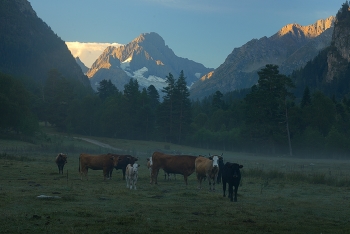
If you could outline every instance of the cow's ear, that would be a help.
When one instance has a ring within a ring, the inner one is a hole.
[[[147,161],[150,161],[150,158],[147,158]]]
[[[214,158],[211,156],[207,158],[211,159],[209,160],[212,160]]]
[[[239,168],[243,168],[243,165],[239,165]]]
[[[140,167],[140,164],[138,164],[138,167]]]

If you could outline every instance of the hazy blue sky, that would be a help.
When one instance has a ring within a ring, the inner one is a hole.
[[[177,56],[187,58],[201,63],[207,67],[216,68],[225,61],[226,57],[231,53],[234,48],[239,47],[254,38],[258,39],[264,36],[270,37],[284,26],[291,23],[297,23],[304,26],[312,24],[319,19],[324,19],[338,12],[345,0],[208,0],[56,0],[29,0],[37,15],[51,27],[53,31],[65,41],[94,42],[103,42],[127,44],[142,33],[155,32],[161,36]]]

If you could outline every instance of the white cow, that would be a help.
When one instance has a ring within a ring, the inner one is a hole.
[[[136,184],[138,176],[138,167],[141,166],[136,163],[132,164],[134,165],[129,164],[127,165],[126,170],[126,187],[132,189],[134,187],[135,191],[136,189]]]

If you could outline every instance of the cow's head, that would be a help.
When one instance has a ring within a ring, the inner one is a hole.
[[[67,154],[60,153],[59,155],[58,153],[58,156],[61,160],[62,161],[66,164],[67,162]]]
[[[152,157],[148,157],[150,158],[147,158],[147,166],[148,168],[152,167],[153,164]]]
[[[116,167],[121,160],[122,160],[122,158],[116,155],[114,155],[110,154],[110,159],[112,160],[114,168],[115,167]]]
[[[126,155],[127,162],[130,164],[132,164],[136,162],[137,160],[138,162],[138,157],[134,157],[130,155]]]
[[[211,156],[209,153],[209,159],[213,161],[212,166],[215,167],[219,167],[219,161],[220,157],[223,158],[221,156],[215,155]]]
[[[236,178],[240,176],[241,175],[240,172],[240,168],[244,168],[242,167],[244,166],[236,163],[226,163],[226,164],[230,169],[231,173],[234,179],[235,178]]]
[[[135,162],[132,166],[134,172],[137,172],[138,171],[138,167],[140,167],[140,165],[136,163]]]
[[[219,156],[215,155],[211,156],[208,158],[213,161],[213,167],[219,167]]]

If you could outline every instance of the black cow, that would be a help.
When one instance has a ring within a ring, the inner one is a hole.
[[[64,166],[67,162],[67,155],[62,153],[61,153],[56,157],[55,161],[57,165],[59,170],[59,174],[63,174],[63,170]]]
[[[224,161],[222,157],[219,157],[219,161],[218,162],[219,166],[219,170],[216,183],[218,184],[221,183],[223,169],[224,167]]]
[[[229,187],[228,190],[228,197],[232,203],[233,199],[236,203],[237,199],[237,193],[241,178],[240,168],[243,168],[243,165],[238,165],[240,164],[227,162],[224,166],[222,174],[223,190],[223,197],[225,197],[226,188],[226,184],[227,182]],[[233,186],[235,187],[234,196],[234,200],[233,197]]]
[[[115,167],[116,170],[121,169],[122,169],[123,176],[123,180],[125,180],[125,174],[127,165],[129,164],[133,165],[138,159],[137,157],[134,157],[130,155],[124,155],[112,154],[110,155],[116,156],[120,157],[119,158],[118,164]],[[112,175],[112,170],[110,173],[110,178]]]

